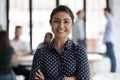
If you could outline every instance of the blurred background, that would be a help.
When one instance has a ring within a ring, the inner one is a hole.
[[[119,80],[120,78],[120,36],[119,38],[120,30],[120,14],[119,16],[120,10],[120,0],[0,0],[0,26],[3,30],[7,30],[9,33],[9,38],[12,39],[14,38],[14,33],[15,27],[16,25],[20,25],[23,26],[23,32],[21,38],[22,40],[26,41],[30,44],[31,52],[32,50],[31,54],[33,54],[34,50],[37,48],[38,44],[42,42],[44,38],[45,33],[47,32],[51,32],[51,28],[49,22],[50,14],[53,9],[54,8],[59,5],[65,5],[71,8],[74,14],[75,18],[77,17],[76,14],[77,11],[83,9],[85,12],[85,31],[86,45],[87,49],[86,49],[88,54],[100,54],[98,53],[104,54],[106,50],[106,48],[104,44],[103,43],[103,34],[99,34],[100,32],[104,32],[105,30],[105,26],[106,20],[103,12],[105,7],[110,7],[112,11],[112,16],[113,14],[116,23],[115,24],[116,31],[115,32],[115,53],[117,64],[117,68],[116,73],[110,73],[110,62],[109,58],[105,57],[103,57],[103,59],[99,61],[95,61],[92,65],[93,69],[93,79],[96,80]],[[69,36],[71,40],[72,38],[72,33]],[[18,80],[20,80],[21,76],[18,76]]]

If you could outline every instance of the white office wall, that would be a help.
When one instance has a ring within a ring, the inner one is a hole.
[[[3,29],[6,30],[7,26],[6,28],[6,20],[7,22],[6,17],[6,0],[0,0],[0,23]]]

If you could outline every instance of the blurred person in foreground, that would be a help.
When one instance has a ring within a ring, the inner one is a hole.
[[[26,56],[30,54],[30,47],[28,43],[20,39],[20,38],[22,34],[22,26],[16,26],[15,31],[15,35],[14,39],[11,40],[11,44],[13,47],[15,51],[15,54],[13,55],[13,59],[16,59],[18,57]],[[13,65],[13,69],[16,74],[19,75],[23,75],[25,78],[25,80],[29,80],[29,78],[30,70],[26,69],[26,66],[21,65],[17,64],[19,65]]]
[[[35,53],[31,70],[30,79],[31,80],[90,80],[90,74],[88,60],[87,55],[85,49],[80,46],[73,43],[73,41],[68,38],[68,36],[70,33],[71,32],[74,18],[73,14],[71,10],[71,9],[66,6],[62,5],[60,5],[54,9],[53,10],[50,16],[50,23],[52,31],[54,34],[54,38],[52,42],[48,45],[42,48],[37,49],[36,53]]]
[[[12,57],[14,53],[14,49],[10,46],[10,43],[7,31],[0,31],[0,80],[16,80],[16,76],[12,69]]]
[[[111,9],[109,8],[105,8],[104,10],[104,14],[107,20],[107,22],[105,28],[104,36],[103,41],[106,46],[106,55],[110,58],[111,64],[111,72],[116,72],[116,60],[114,52],[114,45],[115,39],[114,41],[115,37],[114,39],[115,25],[115,23],[112,15],[111,14]]]

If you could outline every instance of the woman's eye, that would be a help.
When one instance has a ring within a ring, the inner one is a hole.
[[[69,21],[64,21],[64,23],[69,23]]]
[[[61,22],[59,21],[52,21],[55,23]]]
[[[57,23],[62,23],[62,22],[62,21],[56,20],[52,22]],[[64,25],[65,24],[67,24],[71,22],[69,21],[65,20],[67,21],[63,21]]]

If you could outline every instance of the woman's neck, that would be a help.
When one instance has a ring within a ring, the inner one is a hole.
[[[68,38],[61,39],[55,38],[54,39],[55,47],[59,54],[60,53],[61,53],[63,49],[66,42],[67,42]]]

